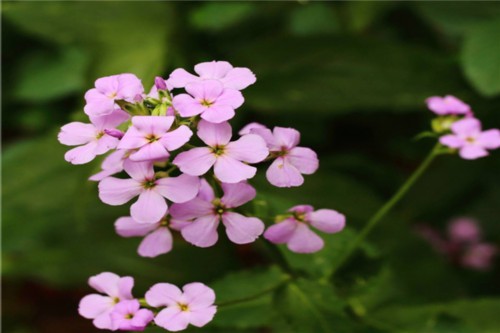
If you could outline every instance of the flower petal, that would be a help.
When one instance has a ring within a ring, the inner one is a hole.
[[[195,72],[200,75],[201,78],[208,79],[219,79],[225,77],[233,68],[231,64],[225,61],[213,61],[209,62],[205,62],[195,65]]]
[[[63,126],[60,131],[58,135],[58,139],[61,144],[71,146],[86,144],[95,139],[98,132],[93,124],[87,124],[79,122],[73,122]]]
[[[139,196],[138,200],[131,206],[130,212],[133,219],[140,223],[155,223],[159,221],[167,212],[168,207],[166,201],[160,194],[155,191],[151,189],[147,189],[142,192]]]
[[[166,159],[170,156],[169,152],[167,150],[159,141],[155,141],[144,145],[137,151],[131,154],[129,159],[136,162],[151,161]]]
[[[202,327],[211,321],[217,311],[217,307],[215,306],[210,306],[210,307],[203,309],[191,311],[190,316],[190,323],[195,326],[198,327]]]
[[[214,172],[217,178],[223,182],[228,183],[237,183],[247,179],[253,178],[256,173],[256,168],[243,163],[229,156],[222,155],[218,158],[215,163],[214,168]]]
[[[298,170],[303,174],[308,174],[306,175],[312,174],[317,171],[319,165],[319,161],[316,153],[312,150],[308,148],[300,147],[296,147],[291,149],[286,157],[290,163]]]
[[[204,309],[212,305],[215,301],[215,295],[214,290],[203,284],[204,283],[195,282],[184,285],[183,291],[189,306],[189,309],[192,310]]]
[[[267,147],[266,143],[263,138],[258,135],[254,134],[249,134],[243,136],[239,139],[235,141],[228,144],[225,149],[225,153],[235,159],[246,162],[251,163],[257,163],[262,161],[269,155],[269,151]]]
[[[281,244],[289,242],[290,239],[294,233],[297,227],[299,222],[291,218],[290,218],[283,221],[268,227],[263,236],[268,240],[276,244]]]
[[[114,224],[116,233],[123,237],[131,237],[144,236],[159,227],[159,223],[149,224],[151,223],[139,223],[130,217],[120,217]]]
[[[200,198],[196,198],[192,200],[185,203],[173,204],[170,208],[169,212],[171,216],[177,219],[184,220],[189,220],[203,216],[207,215],[212,214],[213,210],[213,204]]]
[[[266,177],[269,182],[273,185],[279,187],[288,187],[299,186],[303,184],[304,180],[300,172],[292,165],[290,163],[287,158],[279,157],[273,162],[266,172]]]
[[[165,134],[162,137],[159,141],[170,151],[176,150],[181,147],[186,143],[187,143],[193,134],[191,130],[185,125],[182,125],[176,129]]]
[[[341,231],[345,226],[345,215],[341,214],[334,210],[328,209],[319,209],[319,210],[312,212],[308,214],[308,218],[312,226],[326,233],[335,233]]]
[[[207,107],[203,105],[198,101],[189,95],[187,94],[181,94],[175,96],[172,101],[172,104],[175,110],[177,110],[182,117],[191,117],[199,114],[205,111]]]
[[[140,256],[147,257],[155,257],[161,254],[168,253],[172,248],[173,244],[173,240],[172,235],[170,231],[167,227],[161,227],[156,230],[145,237],[138,248],[138,252]]]
[[[306,225],[303,223],[298,223],[296,230],[290,238],[287,245],[290,250],[297,253],[311,253],[316,252],[322,249],[324,245],[324,241]]]
[[[174,88],[184,88],[188,83],[200,81],[200,78],[194,75],[189,73],[185,70],[181,68],[174,70],[170,75],[168,81]]]
[[[156,316],[154,320],[157,325],[169,331],[180,331],[186,329],[189,324],[190,320],[190,313],[186,311],[181,311],[179,307],[169,307],[160,311]]]
[[[179,177],[171,177],[161,178],[156,181],[156,185],[154,190],[159,193],[166,198],[175,203],[183,203],[195,198],[199,191],[200,187],[200,180],[198,177],[190,176],[182,173]]]
[[[139,182],[142,182],[148,180],[152,180],[154,177],[154,172],[153,163],[149,161],[147,162],[138,162],[129,160],[125,160],[123,165],[124,169],[130,177]]]
[[[208,122],[218,124],[225,122],[233,118],[235,114],[234,108],[230,106],[226,105],[221,105],[216,103],[207,108],[202,114],[201,118]]]
[[[452,134],[448,134],[443,136],[438,139],[441,144],[451,148],[458,148],[464,146],[466,143],[466,141],[460,137],[456,135]]]
[[[488,152],[483,148],[479,146],[473,145],[466,145],[460,149],[459,154],[463,159],[471,160],[486,156],[488,155]]]
[[[125,276],[127,277],[121,277],[118,282],[118,296],[120,300],[129,300],[133,299],[132,292],[132,291],[134,284],[134,279],[131,277]]]
[[[216,124],[203,120],[202,119],[198,125],[198,129],[197,134],[200,139],[207,145],[212,147],[219,146],[223,146],[229,143],[232,135],[232,129],[229,123],[225,122],[224,123]]]
[[[178,301],[182,296],[182,291],[176,286],[172,284],[168,283],[158,283],[154,285],[146,292],[145,297],[146,301],[150,306],[155,307],[167,306],[176,305]]]
[[[91,161],[96,157],[97,141],[92,141],[84,145],[74,148],[65,153],[65,160],[75,165],[85,164]]]
[[[500,130],[496,129],[490,129],[492,130],[488,130],[484,131],[477,137],[476,142],[483,147],[487,149],[496,149],[500,148]]]
[[[238,207],[254,199],[256,195],[256,190],[252,186],[244,182],[233,184],[221,183],[224,194],[220,201],[228,208]]]
[[[120,278],[118,275],[110,272],[104,272],[99,274],[98,274],[89,278],[88,283],[92,288],[100,292],[113,297],[118,297],[119,292],[118,285]]]
[[[240,90],[244,89],[250,85],[254,84],[256,82],[256,78],[254,74],[247,68],[236,67],[238,68],[234,68],[227,73],[226,76],[221,79],[225,87]]]
[[[244,98],[241,92],[237,90],[229,88],[226,88],[220,95],[217,99],[216,104],[221,105],[225,105],[229,106],[234,109],[239,108],[244,102]]]
[[[113,299],[110,297],[97,294],[91,294],[86,296],[80,301],[78,311],[81,316],[88,319],[93,319],[106,312],[113,308],[114,304]]]
[[[226,233],[229,239],[233,242],[237,244],[245,244],[253,242],[264,232],[265,226],[263,222],[259,219],[254,217],[247,217],[237,213],[231,212],[225,212],[222,216],[222,221],[226,228]]]
[[[99,187],[99,198],[106,204],[115,206],[124,204],[133,198],[138,195],[143,191],[143,187],[140,183],[133,179],[120,179],[113,177],[108,177],[99,182],[98,189]]]
[[[461,136],[474,136],[478,135],[481,131],[481,124],[479,120],[474,118],[464,118],[464,119],[457,121],[451,125],[451,128],[452,132]]]
[[[190,243],[196,246],[201,247],[209,247],[215,244],[218,239],[217,228],[219,224],[219,217],[215,215],[207,215],[198,218],[189,225],[185,226],[181,231],[183,238]]]
[[[130,127],[129,127],[120,141],[118,145],[119,150],[120,149],[134,149],[139,148],[149,143],[149,140],[146,139],[147,134],[143,133],[133,126],[132,126]]]
[[[194,176],[200,176],[204,174],[213,166],[216,161],[216,158],[209,148],[203,147],[194,148],[182,153],[178,154],[173,161],[173,164],[177,165],[182,172]]]
[[[296,146],[300,141],[300,132],[292,128],[274,127],[273,133],[275,140],[275,145],[281,148],[286,148],[289,150]]]

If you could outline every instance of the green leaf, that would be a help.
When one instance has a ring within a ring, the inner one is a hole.
[[[140,2],[127,2],[123,3],[113,2],[12,2],[3,7],[5,18],[27,32],[64,46],[71,45],[76,45],[89,51],[93,57],[91,79],[102,76],[126,72],[134,73],[142,78],[145,82],[149,82],[164,69],[167,58],[167,38],[172,22],[171,17],[170,4],[165,2],[152,2],[145,5]]]
[[[201,30],[218,31],[229,28],[245,19],[254,13],[256,8],[253,3],[233,2],[222,3],[220,2],[210,2],[198,6],[190,15],[190,23],[196,28]]]
[[[58,54],[51,54],[39,52],[31,54],[23,62],[23,66],[19,67],[19,71],[16,76],[18,80],[13,94],[17,99],[25,101],[40,102],[60,97],[82,90],[85,83],[85,73],[87,69],[88,62],[88,58],[81,50],[73,48],[66,48],[59,50]]]
[[[500,34],[500,19],[478,26],[468,32],[465,37],[462,53],[462,66],[467,77],[476,90],[485,96],[494,96],[500,94],[500,43],[497,41]]]
[[[218,307],[218,311],[212,323],[211,324],[217,327],[226,327],[246,329],[247,328],[255,328],[268,326],[272,318],[273,311],[271,292],[258,298],[241,303],[237,303],[232,305],[222,306]]]
[[[307,3],[299,6],[291,13],[289,27],[292,33],[298,36],[304,36],[318,34],[325,34],[337,32],[339,31],[339,24],[333,8],[331,5],[323,3]]]

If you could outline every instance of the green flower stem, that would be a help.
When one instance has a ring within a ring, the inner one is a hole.
[[[404,196],[408,191],[427,169],[436,156],[440,154],[441,145],[438,142],[420,165],[408,179],[390,199],[372,216],[356,238],[350,245],[341,258],[333,268],[332,275],[344,264],[361,244],[377,224]]]

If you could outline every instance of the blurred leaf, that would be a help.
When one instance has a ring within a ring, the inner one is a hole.
[[[331,114],[342,114],[353,110],[382,111],[395,111],[399,112],[415,110],[423,107],[423,102],[428,96],[450,93],[466,97],[461,79],[453,64],[443,55],[426,48],[364,37],[294,38],[280,36],[262,39],[254,43],[249,43],[235,51],[228,50],[234,62],[242,65],[251,64],[259,83],[247,90],[245,98],[250,106],[263,113],[281,112],[287,114],[295,112],[302,113],[321,112]]]
[[[494,299],[484,299],[482,300],[467,300],[448,303],[408,307],[403,307],[399,306],[387,308],[374,314],[374,318],[378,321],[393,325],[398,329],[398,332],[419,333],[423,332],[430,333],[460,332],[467,333],[471,332],[478,333],[496,333],[500,327],[500,319],[498,315],[500,308],[500,300]]]
[[[210,2],[208,3],[200,4],[193,11],[190,16],[190,23],[196,28],[201,30],[218,31],[228,28],[238,23],[255,12],[255,5],[251,3],[237,2]]]
[[[464,71],[467,77],[476,89],[485,96],[494,96],[500,94],[500,44],[498,40],[500,33],[500,19],[476,27],[466,33],[464,43],[462,54],[462,63]]]
[[[23,62],[23,66],[19,67],[19,71],[16,76],[18,80],[16,88],[13,93],[16,98],[23,101],[40,102],[64,96],[68,94],[82,90],[85,83],[85,72],[87,69],[88,59],[82,51],[74,48],[66,48],[59,50],[58,54],[38,53],[31,54]]]
[[[273,312],[271,292],[267,295],[264,295],[258,298],[241,303],[225,306],[218,307],[218,312],[211,324],[217,327],[240,328],[242,329],[264,327],[270,324]],[[247,282],[248,285],[253,282]]]
[[[349,14],[349,19],[348,23],[351,30],[355,32],[360,32],[366,29],[370,26],[374,24],[376,20],[393,8],[399,3],[395,2],[388,2],[366,1],[354,1],[346,3]]]
[[[327,3],[303,3],[294,9],[290,17],[289,27],[292,33],[298,36],[304,36],[318,34],[324,34],[338,32],[339,30],[339,24],[333,7]]]
[[[29,33],[39,36],[49,41],[58,43],[65,46],[70,45],[78,45],[91,53],[93,57],[91,79],[102,76],[126,72],[134,73],[141,77],[145,82],[149,82],[164,69],[167,58],[167,45],[166,41],[172,22],[171,17],[170,4],[163,2],[153,2],[145,4],[140,2],[18,2],[10,2],[4,6],[3,13],[7,19]]]

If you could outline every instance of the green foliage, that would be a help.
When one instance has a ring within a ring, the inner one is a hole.
[[[339,26],[338,19],[335,12],[330,4],[320,3],[313,3],[309,4],[306,4],[296,8],[291,14],[289,26],[292,33],[299,36],[334,33],[339,31]]]
[[[229,2],[225,3],[221,2],[210,2],[199,6],[190,14],[190,22],[192,26],[201,30],[207,30],[216,32],[230,27],[240,22],[255,12],[255,6],[250,3]]]

